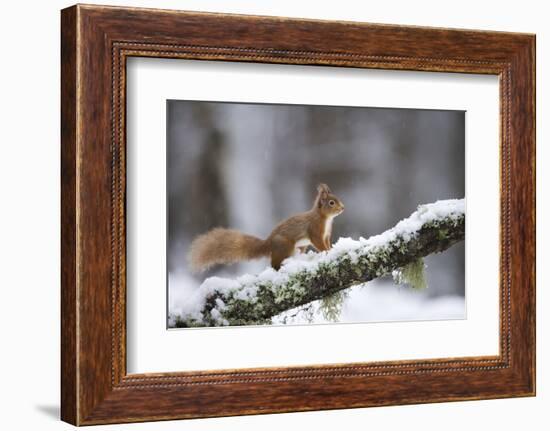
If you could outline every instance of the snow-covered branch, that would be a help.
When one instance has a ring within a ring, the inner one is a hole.
[[[340,291],[390,273],[430,254],[443,251],[465,238],[465,216],[464,199],[452,199],[419,206],[413,214],[382,234],[365,239],[340,238],[329,251],[319,253],[311,252],[288,258],[278,272],[269,267],[258,275],[244,275],[236,279],[213,277],[206,279],[189,301],[182,315],[176,317],[176,327],[267,324],[273,317],[283,312],[329,296]]]

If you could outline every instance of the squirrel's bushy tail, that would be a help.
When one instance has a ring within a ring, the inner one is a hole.
[[[222,228],[215,228],[204,234],[199,236],[192,242],[189,255],[189,259],[191,268],[193,272],[203,271],[216,264],[227,264],[239,261],[253,259],[265,256],[269,256],[270,252],[267,241],[261,239],[235,230]]]

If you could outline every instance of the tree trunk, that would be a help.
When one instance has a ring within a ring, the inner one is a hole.
[[[287,259],[279,272],[270,268],[257,276],[247,275],[231,280],[214,277],[207,279],[198,290],[196,297],[191,299],[189,312],[176,318],[176,327],[269,324],[273,317],[283,312],[329,296],[337,292],[388,274],[432,253],[441,252],[465,238],[465,224],[464,199],[442,201],[420,206],[416,212],[386,232],[365,240],[340,239],[329,252],[311,253]]]

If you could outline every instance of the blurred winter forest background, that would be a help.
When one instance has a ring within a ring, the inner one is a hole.
[[[194,237],[218,226],[237,229],[265,239],[279,221],[311,207],[318,183],[326,182],[345,205],[346,211],[334,220],[333,243],[340,237],[369,237],[383,232],[414,212],[418,205],[444,199],[465,197],[465,114],[460,111],[227,103],[168,100],[167,105],[168,280],[168,325],[172,326],[176,317],[185,306],[186,299],[206,278],[214,275],[232,278],[247,273],[260,273],[269,263],[268,259],[216,268],[198,275],[189,273],[186,254]],[[343,302],[339,322],[451,319],[465,318],[465,252],[463,242],[442,253],[425,258],[428,289],[421,291],[395,285],[390,276],[350,288]],[[307,319],[297,310],[275,319],[274,323],[303,323],[311,320],[311,307]],[[314,323],[326,322],[321,313],[312,313]]]

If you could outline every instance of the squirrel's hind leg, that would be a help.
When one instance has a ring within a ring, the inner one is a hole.
[[[282,236],[278,235],[272,239],[271,244],[272,248],[271,253],[271,265],[275,270],[279,270],[282,262],[285,259],[293,254],[295,244],[291,241]]]

